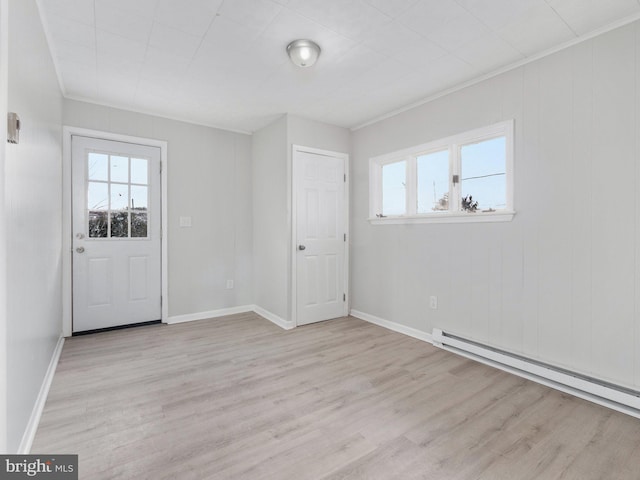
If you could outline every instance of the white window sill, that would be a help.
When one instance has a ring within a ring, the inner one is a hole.
[[[457,213],[437,214],[430,214],[411,216],[392,216],[380,218],[378,217],[368,219],[372,225],[397,224],[454,223],[502,222],[508,222],[512,220],[515,214],[515,211],[500,211],[498,212]]]

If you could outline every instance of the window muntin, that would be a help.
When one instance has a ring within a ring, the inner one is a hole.
[[[149,160],[97,152],[89,152],[87,158],[87,232],[89,238],[148,238],[148,224],[149,188],[148,184]]]
[[[508,221],[513,217],[513,121],[507,121],[422,145],[370,159],[370,219],[380,223],[399,223],[419,221]],[[400,188],[397,172],[402,167],[404,171],[404,188]],[[391,184],[395,186],[392,198],[390,191]],[[395,207],[402,204],[406,205],[405,209]],[[391,197],[395,208],[391,207]]]

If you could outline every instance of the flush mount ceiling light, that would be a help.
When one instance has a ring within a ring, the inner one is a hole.
[[[300,39],[291,42],[286,48],[291,61],[296,65],[300,67],[310,67],[315,63],[321,51],[320,47],[313,41],[305,39]]]

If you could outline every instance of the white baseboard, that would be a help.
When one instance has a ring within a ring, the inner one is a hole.
[[[255,311],[253,305],[246,305],[244,306],[232,307],[210,311],[187,314],[168,317],[166,324],[174,324],[209,319],[230,315]]]
[[[388,329],[429,343],[433,343],[432,339],[432,335],[426,332],[394,322],[369,314],[355,310],[351,310],[350,315],[365,321]]]
[[[258,306],[254,306],[253,311],[257,314],[261,316],[275,324],[280,327],[286,330],[293,329],[295,326],[293,322],[285,320],[278,316]]]
[[[64,336],[60,336],[55,348],[35,403],[28,423],[19,446],[17,453],[21,455],[29,454],[47,398],[64,343]]]
[[[233,307],[228,308],[204,312],[174,316],[168,318],[166,324],[175,324],[187,322],[203,320],[241,313],[254,312],[259,315],[286,330],[289,330],[295,327],[293,322],[285,320],[278,316],[256,305],[247,305],[243,306]]]

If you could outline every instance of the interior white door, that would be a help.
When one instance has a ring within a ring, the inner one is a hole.
[[[72,136],[72,162],[73,328],[73,333],[157,320],[161,319],[161,212],[160,148],[78,136]]]
[[[346,315],[345,271],[346,235],[345,194],[345,159],[337,157],[299,151],[294,151],[294,186],[296,192],[296,317],[298,326]]]

